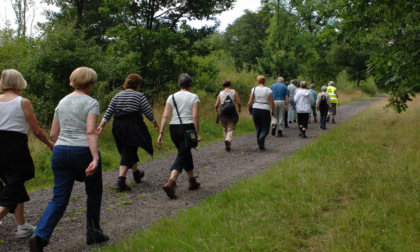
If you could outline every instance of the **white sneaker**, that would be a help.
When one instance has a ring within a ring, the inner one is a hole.
[[[34,233],[35,229],[35,227],[29,224],[27,224],[23,227],[18,227],[18,230],[16,234],[17,238],[24,238],[30,236]]]

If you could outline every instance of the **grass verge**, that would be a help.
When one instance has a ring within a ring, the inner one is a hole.
[[[305,148],[258,176],[235,183],[230,189],[208,198],[198,206],[179,211],[177,218],[164,218],[154,224],[147,230],[139,232],[117,245],[104,248],[99,251],[302,251],[420,251],[420,156],[419,149],[420,129],[417,124],[420,119],[420,99],[416,99],[409,104],[411,108],[405,114],[386,113],[382,108],[386,101],[375,104],[372,108],[358,115],[349,122],[321,137]]]

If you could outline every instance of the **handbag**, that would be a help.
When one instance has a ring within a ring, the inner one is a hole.
[[[255,104],[255,91],[256,87],[254,87],[253,92],[253,98]],[[252,114],[252,111],[253,103],[249,109],[249,113]]]
[[[177,113],[181,124],[184,128],[184,134],[185,146],[188,148],[193,148],[195,149],[198,145],[197,134],[194,128],[192,131],[191,129],[185,129],[185,127],[182,122],[181,117],[180,117],[176,101],[175,100],[174,95],[172,95],[172,99]]]

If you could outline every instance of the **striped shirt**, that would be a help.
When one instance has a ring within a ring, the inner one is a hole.
[[[121,112],[134,112],[139,111],[143,118],[143,113],[149,121],[153,122],[155,121],[155,117],[147,100],[145,96],[140,92],[132,90],[124,90],[115,95],[112,100],[102,120],[107,122],[111,119],[112,115]]]

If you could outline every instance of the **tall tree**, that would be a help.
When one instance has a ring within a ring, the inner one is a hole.
[[[27,26],[27,13],[29,10],[33,5],[34,4],[32,0],[10,0],[16,17],[16,22],[18,26],[17,31],[17,36],[19,37],[23,36],[24,37],[26,36]]]

